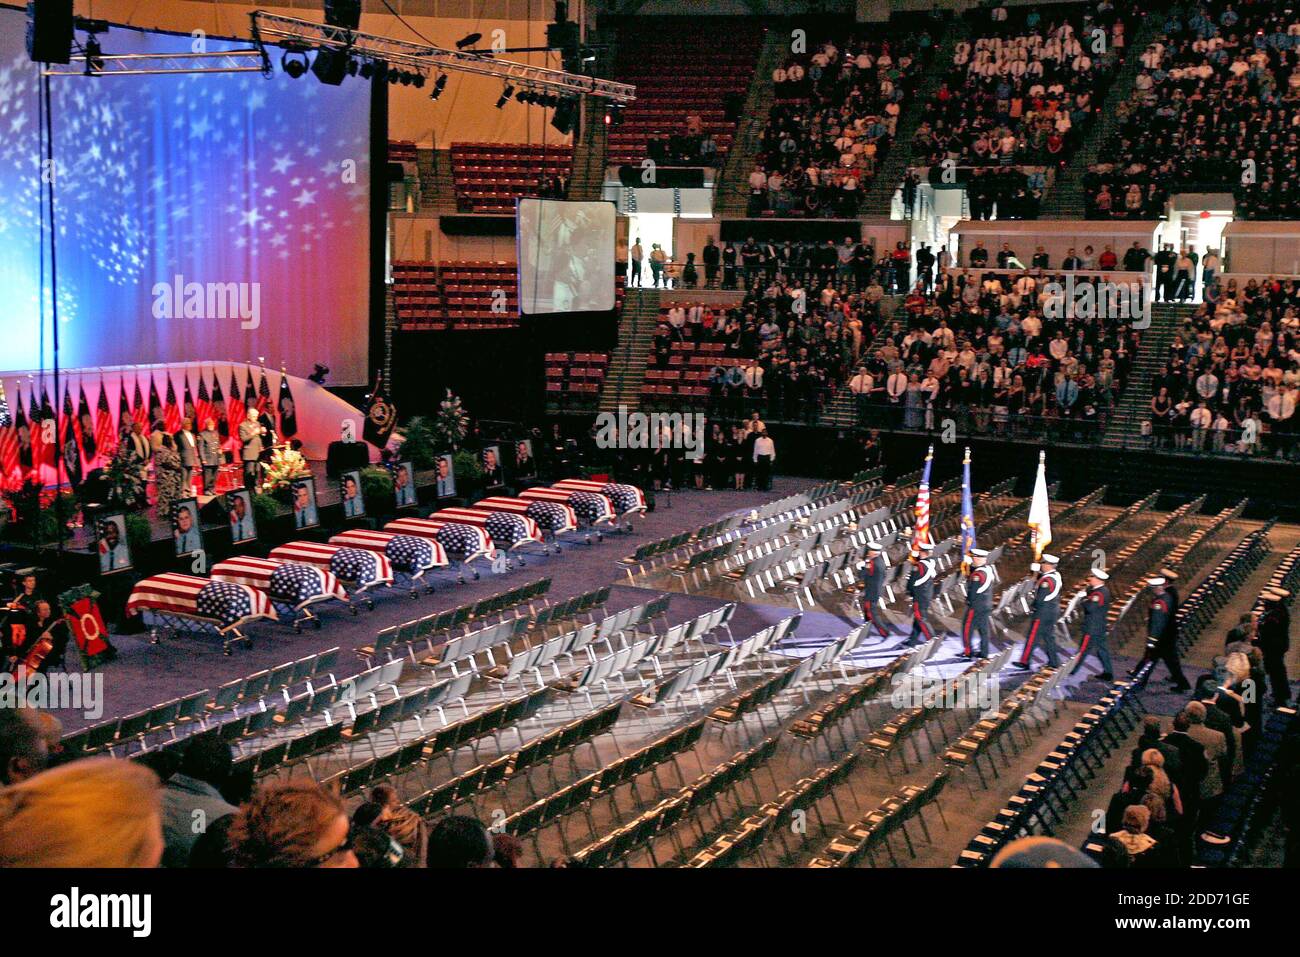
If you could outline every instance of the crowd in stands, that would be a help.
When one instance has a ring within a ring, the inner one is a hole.
[[[1239,287],[1235,280],[1207,285],[1205,302],[1185,322],[1170,347],[1168,359],[1151,384],[1150,420],[1153,445],[1182,451],[1297,458],[1295,405],[1300,397],[1300,282],[1274,279],[1262,282],[1252,279]]]
[[[1249,613],[1227,634],[1223,656],[1215,659],[1215,670],[1198,678],[1191,700],[1170,722],[1154,714],[1146,715],[1119,790],[1112,795],[1107,808],[1105,852],[1101,858],[1104,867],[1170,867],[1190,865],[1196,837],[1212,823],[1219,804],[1256,746],[1264,723],[1264,687],[1268,687],[1273,706],[1289,704],[1290,686],[1274,683],[1257,638],[1252,640],[1256,620]]]
[[[1152,218],[1162,211],[1171,188],[1235,188],[1240,209],[1247,218],[1280,219],[1300,217],[1300,191],[1296,187],[1300,143],[1295,132],[1300,121],[1300,14],[1292,6],[1260,0],[1210,0],[1178,7],[1165,14],[1160,36],[1139,55],[1141,67],[1131,96],[1120,106],[1118,130],[1084,177],[1088,215],[1093,218]]]
[[[749,216],[762,214],[849,217],[856,215],[862,193],[876,173],[894,137],[900,111],[921,74],[933,47],[929,33],[923,30],[913,35],[874,39],[858,33],[828,40],[790,57],[774,71],[775,100],[763,132],[756,164],[749,176]]]
[[[1018,274],[951,270],[936,277],[931,286],[920,280],[868,354],[863,355],[847,384],[857,397],[860,413],[870,423],[912,430],[936,430],[947,417],[955,420],[964,431],[1017,435],[1032,433],[1086,441],[1098,437],[1107,413],[1121,392],[1139,344],[1139,334],[1126,319],[1088,315],[1061,296],[1065,278],[1023,271]]]
[[[950,161],[959,167],[1063,167],[1097,112],[1126,48],[1126,23],[1110,0],[1094,4],[1021,8],[1010,14],[1004,6],[979,12],[973,35],[957,43],[950,72],[926,112],[913,140],[916,162],[934,164]],[[1027,188],[1026,194],[1041,191],[1041,184]]]
[[[878,283],[881,295],[904,293],[910,286],[909,277],[913,275],[913,254],[900,242],[892,249],[877,250],[872,243],[847,237],[839,243],[832,239],[821,241],[787,239],[758,241],[749,236],[742,244],[728,241],[719,247],[710,236],[699,255],[688,253],[685,263],[670,271],[672,285],[687,289],[702,288],[747,289],[760,278],[771,279],[779,274],[787,280],[797,279],[806,287],[822,287],[829,283],[849,283],[863,293]],[[931,267],[946,253],[929,253]]]

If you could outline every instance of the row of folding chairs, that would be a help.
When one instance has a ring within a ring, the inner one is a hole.
[[[1044,758],[1007,802],[958,855],[957,867],[986,867],[1002,846],[1023,835],[1051,831],[1063,820],[1068,803],[1084,791],[1086,780],[1098,774],[1113,751],[1127,749],[1131,730],[1139,719],[1140,709],[1132,682],[1117,682],[1111,692],[1079,718],[1057,747]]]
[[[1157,489],[1104,521],[1086,530],[1070,542],[1062,546],[1060,553],[1063,557],[1082,554],[1095,543],[1117,528],[1153,507],[1162,493],[1162,489]]]
[[[657,864],[652,844],[662,835],[671,834],[675,827],[715,801],[724,793],[750,777],[775,754],[779,742],[777,737],[768,737],[754,746],[737,754],[699,777],[636,818],[601,836],[571,856],[570,865],[585,867],[605,867],[620,863],[640,847],[647,846],[652,860]]]
[[[810,775],[800,779],[791,787],[780,792],[774,800],[763,805],[758,812],[744,819],[737,828],[724,834],[712,844],[696,853],[684,866],[695,868],[723,867],[734,866],[754,852],[773,834],[779,834],[788,827],[797,811],[813,811],[825,831],[826,825],[818,809],[819,802],[828,797],[837,805],[834,790],[847,779],[862,760],[860,752],[851,752],[829,765],[819,768]]]
[[[690,691],[695,695],[696,702],[703,708],[704,704],[700,686],[722,676],[733,691],[736,687],[733,669],[779,644],[786,637],[797,629],[801,616],[795,615],[762,629],[749,637],[705,656],[691,663],[643,694],[633,699],[633,703],[646,708],[669,703]]]
[[[449,639],[456,630],[462,628],[469,629],[498,614],[527,607],[532,614],[534,602],[543,601],[551,586],[551,578],[544,578],[475,602],[444,611],[430,614],[380,631],[372,643],[357,649],[358,655],[368,661],[385,654],[391,659],[395,650],[408,648],[418,641],[432,642]]]
[[[365,787],[377,784],[418,764],[425,763],[440,755],[452,752],[481,738],[507,729],[514,730],[523,744],[519,724],[534,716],[549,701],[550,689],[540,690],[502,702],[461,720],[420,735],[402,744],[395,750],[380,757],[371,757],[335,773],[321,783],[345,796],[356,793]]]
[[[912,858],[916,857],[915,847],[906,823],[914,819],[919,823],[926,839],[930,840],[929,828],[922,809],[933,803],[946,827],[947,822],[938,799],[950,776],[950,769],[946,767],[938,771],[925,785],[905,785],[831,841],[823,852],[808,863],[811,868],[851,868],[859,866],[865,858],[876,867],[875,851],[881,847],[887,852],[893,865],[897,867],[898,861],[888,840],[893,834],[902,834]]]
[[[1010,742],[1014,748],[1013,729],[1019,727],[1027,745],[1029,738],[1024,719],[1028,716],[1038,718],[1044,714],[1043,705],[1055,706],[1050,697],[1069,670],[1068,666],[1060,669],[1045,668],[1033,674],[1017,688],[1016,692],[1003,701],[996,713],[975,723],[959,740],[947,748],[942,759],[960,771],[975,770],[983,789],[987,789],[989,783],[979,762],[982,757],[988,763],[991,775],[998,777],[997,766],[992,757],[992,749],[996,746],[1005,761],[1010,761],[1006,746]],[[973,796],[975,790],[967,779],[968,789]]]
[[[1267,529],[1263,527],[1249,534],[1231,550],[1179,604],[1176,614],[1179,650],[1184,651],[1197,641],[1202,631],[1229,602],[1269,552]]]
[[[628,755],[620,757],[551,794],[540,798],[505,820],[502,825],[505,832],[518,837],[532,836],[536,842],[541,830],[554,823],[560,824],[560,835],[567,854],[570,850],[562,819],[576,810],[589,810],[588,803],[598,799],[609,800],[614,815],[620,814],[614,794],[618,788],[629,784],[634,790],[636,779],[643,774],[651,774],[658,781],[657,768],[675,760],[677,756],[693,748],[702,739],[704,720],[699,719],[665,734]]]
[[[1280,588],[1294,592],[1300,579],[1300,545],[1296,545],[1279,563],[1266,586],[1270,588]],[[1262,600],[1257,598],[1252,610],[1257,612],[1262,610]]]
[[[557,662],[562,658],[572,664],[580,651],[590,665],[598,662],[595,645],[603,643],[607,655],[615,654],[614,639],[622,650],[630,645],[629,634],[635,636],[636,626],[648,623],[653,631],[653,623],[666,607],[663,599],[654,602],[638,605],[598,622],[590,622],[572,631],[562,633],[540,644],[528,647],[516,653],[507,647],[507,661],[485,672],[486,677],[503,685],[511,681],[520,681],[521,687],[525,674],[532,674],[539,686],[545,684],[541,670],[549,668],[556,682],[564,679]],[[704,639],[706,634],[718,627],[727,627],[735,609],[735,604],[709,611],[666,629],[657,650],[657,656],[666,655],[687,641]]]

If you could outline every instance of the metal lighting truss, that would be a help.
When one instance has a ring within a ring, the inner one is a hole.
[[[213,73],[267,72],[268,66],[263,50],[255,49],[156,54],[101,54],[92,58],[99,64],[95,69],[87,70],[87,57],[83,55],[71,56],[69,64],[51,64],[41,71],[43,76],[118,76]]]
[[[587,94],[620,103],[628,103],[635,99],[635,86],[499,59],[477,53],[408,42],[260,11],[251,13],[253,42],[265,53],[264,44],[271,43],[290,50],[330,49],[347,52],[356,57],[385,63],[388,67],[428,76],[435,71],[454,71],[497,77],[511,85],[569,96]]]

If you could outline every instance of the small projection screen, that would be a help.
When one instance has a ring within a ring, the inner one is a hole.
[[[522,315],[536,315],[613,310],[615,303],[614,253],[615,245],[615,205],[608,202],[573,202],[522,198],[517,205],[517,231],[519,278],[519,306]]]

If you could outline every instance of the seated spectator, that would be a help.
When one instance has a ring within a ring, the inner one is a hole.
[[[493,866],[495,853],[492,836],[477,818],[460,815],[443,817],[433,828],[429,836],[428,851],[428,867],[442,869],[483,868]]]
[[[164,850],[159,782],[154,772],[137,763],[109,758],[94,758],[76,761],[47,770],[0,790],[0,867],[83,868],[153,868],[159,866]]]
[[[262,787],[232,818],[228,833],[232,866],[239,868],[355,868],[359,864],[353,851],[345,808],[339,799],[313,782],[283,782]]]
[[[185,747],[178,772],[168,778],[163,789],[163,834],[166,847],[163,858],[163,867],[187,867],[194,843],[209,825],[238,810],[222,796],[220,789],[227,781],[232,763],[231,747],[223,740],[199,735]]]

